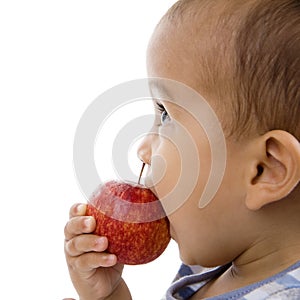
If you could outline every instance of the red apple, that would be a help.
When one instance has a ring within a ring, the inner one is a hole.
[[[101,236],[107,236],[109,243],[107,251],[116,255],[119,263],[133,265],[140,264],[144,264],[152,261],[162,254],[170,241],[169,222],[166,217],[160,202],[150,190],[143,186],[126,182],[112,181],[107,182],[107,183],[100,185],[89,200],[87,207],[87,215],[95,217],[96,223],[96,228],[94,233]]]

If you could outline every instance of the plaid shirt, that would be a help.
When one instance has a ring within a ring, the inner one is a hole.
[[[277,274],[266,279],[225,294],[209,298],[215,300],[285,300],[300,300],[300,261],[287,269]],[[206,269],[194,266],[192,267],[185,265],[181,266],[174,282],[168,290],[164,300],[187,300],[196,292],[209,281],[219,276],[227,270],[231,264],[212,269]]]

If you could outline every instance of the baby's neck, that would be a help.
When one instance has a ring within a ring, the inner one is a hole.
[[[231,269],[232,278],[247,279],[248,283],[256,282],[276,274],[284,270],[295,263],[300,260],[300,235],[298,239],[290,242],[286,241],[284,243],[283,240],[277,243],[271,238],[260,241],[253,245],[233,261]]]
[[[286,269],[298,261],[300,261],[300,239],[298,243],[277,249],[272,247],[267,241],[256,244],[233,261],[232,266],[218,278],[212,280],[197,292],[191,299],[202,299],[211,297],[226,293],[263,280],[276,274]],[[268,246],[264,246],[266,242]]]

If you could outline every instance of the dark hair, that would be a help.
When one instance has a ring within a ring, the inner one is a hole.
[[[279,0],[265,1],[258,1],[258,3],[249,12],[237,35],[235,46],[235,51],[237,60],[234,75],[235,75],[237,96],[239,101],[236,101],[235,110],[235,114],[242,129],[249,122],[254,122],[257,126],[257,130],[268,131],[274,129],[280,129],[288,131],[294,135],[300,140],[300,129],[299,125],[300,111],[300,0]]]
[[[270,130],[277,129],[288,131],[300,141],[300,126],[299,122],[300,110],[300,0],[287,0],[225,1],[220,0],[213,3],[221,3],[231,9],[224,9],[216,24],[217,28],[215,34],[219,38],[209,37],[214,42],[226,45],[211,46],[218,52],[214,51],[215,58],[210,59],[208,74],[217,77],[212,81],[216,86],[209,85],[211,90],[215,90],[226,81],[230,82],[230,98],[233,98],[229,106],[227,101],[225,110],[227,114],[229,108],[232,115],[232,119],[229,130],[231,135],[241,138],[253,130],[262,134]],[[209,1],[195,0],[180,0],[172,7],[167,14],[169,20],[174,21],[176,16],[180,19],[184,18],[184,14],[188,12],[195,15],[198,8],[197,4]],[[228,70],[226,75],[219,74],[220,66],[212,64],[213,59],[217,60],[216,55],[231,61],[230,65],[232,70]],[[217,32],[222,30],[222,26],[227,26],[227,31],[232,30],[229,41]],[[226,49],[222,54],[219,49]],[[238,14],[239,10],[244,13]]]

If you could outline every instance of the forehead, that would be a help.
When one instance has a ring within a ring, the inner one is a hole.
[[[173,79],[182,82],[195,89],[205,97],[211,99],[221,97],[225,99],[224,92],[229,93],[232,88],[232,83],[229,75],[234,71],[235,55],[235,38],[243,15],[249,9],[245,9],[252,0],[248,0],[227,1],[223,0],[207,1],[187,1],[182,2],[198,3],[196,7],[191,7],[170,18],[168,14],[164,17],[155,30],[150,40],[147,55],[147,68],[149,77],[160,77]],[[232,95],[227,95],[229,99]]]
[[[196,78],[191,74],[196,74],[195,69],[195,63],[197,59],[195,41],[191,32],[189,31],[193,28],[188,27],[184,30],[183,26],[178,27],[166,22],[162,22],[156,29],[149,43],[147,54],[147,69],[149,77],[156,77],[167,78],[182,82],[191,87],[195,87]]]
[[[149,53],[158,48],[170,48],[174,45],[173,52],[179,52],[184,50],[188,51],[206,49],[210,47],[214,43],[218,43],[218,39],[224,40],[232,38],[235,32],[235,28],[239,27],[240,20],[244,18],[248,11],[256,0],[238,0],[234,1],[220,0],[183,0],[173,6],[160,21],[154,32],[149,44]]]
[[[190,40],[189,34],[184,34],[181,29],[177,29],[169,23],[163,22],[156,28],[151,38],[148,46],[147,57],[147,65],[152,71],[152,68],[157,67],[157,63],[160,67],[163,65],[169,67],[183,58],[187,49],[187,45],[189,44]]]
[[[183,72],[185,77],[196,73],[205,58],[214,47],[213,44],[216,43],[216,36],[218,35],[217,24],[224,8],[221,4],[225,1],[187,1],[185,2],[197,3],[185,9],[180,11],[174,9],[174,13],[170,10],[163,18],[156,28],[149,43],[147,54],[147,64],[149,75],[160,73],[173,70]]]

